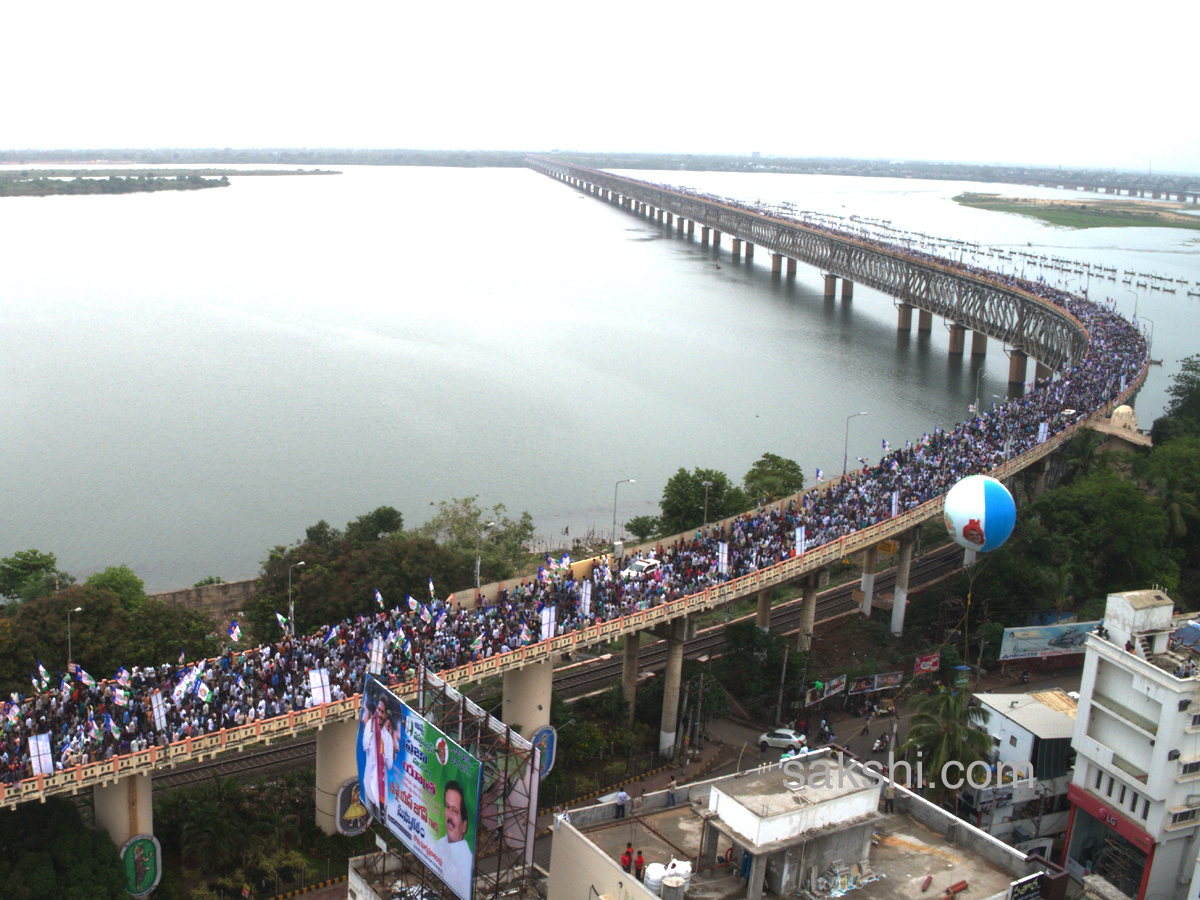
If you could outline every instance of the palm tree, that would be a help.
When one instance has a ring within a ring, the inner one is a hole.
[[[1178,474],[1173,472],[1159,476],[1153,481],[1157,492],[1157,502],[1167,516],[1167,528],[1168,546],[1174,546],[1175,541],[1187,536],[1187,521],[1196,518],[1198,513],[1195,495],[1183,489]]]
[[[958,761],[964,768],[976,761],[989,761],[992,743],[990,736],[981,728],[986,721],[986,713],[981,707],[969,705],[970,694],[965,690],[952,691],[941,685],[936,691],[919,699],[909,725],[907,736],[902,746],[904,751],[918,751],[929,789],[943,803],[952,792],[941,781],[943,771],[951,780],[960,777],[963,770],[944,770],[947,764]],[[954,806],[957,813],[957,793]]]
[[[1099,450],[1105,439],[1103,435],[1091,428],[1083,428],[1071,441],[1068,446],[1068,457],[1065,464],[1066,474],[1063,481],[1067,483],[1094,473],[1104,466]]]

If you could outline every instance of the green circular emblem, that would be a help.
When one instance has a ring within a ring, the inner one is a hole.
[[[127,891],[134,897],[143,897],[150,893],[158,885],[161,875],[161,849],[158,841],[153,835],[137,835],[129,840],[121,850],[121,858],[125,874]]]

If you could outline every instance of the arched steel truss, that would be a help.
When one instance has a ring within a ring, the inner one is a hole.
[[[1082,323],[1063,309],[1033,295],[995,281],[849,238],[837,237],[821,231],[600,171],[530,156],[528,167],[585,189],[595,187],[640,202],[830,273],[888,294],[901,301],[998,340],[1053,369],[1074,365],[1087,355],[1088,334]]]

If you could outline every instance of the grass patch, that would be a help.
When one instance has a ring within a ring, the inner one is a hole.
[[[1098,201],[1066,200],[1048,200],[1004,197],[1000,195],[968,192],[953,197],[955,202],[968,207],[1029,216],[1059,226],[1076,229],[1103,227],[1161,227],[1200,230],[1200,218],[1163,205],[1126,200]]]

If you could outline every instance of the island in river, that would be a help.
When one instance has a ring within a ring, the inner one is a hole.
[[[1017,198],[988,193],[967,192],[956,196],[954,200],[961,205],[993,211],[1013,213],[1029,216],[1054,224],[1077,229],[1100,227],[1159,227],[1200,229],[1200,216],[1187,212],[1187,208],[1195,209],[1195,205],[1124,198],[1108,200]]]
[[[230,186],[229,175],[246,176],[301,175],[312,174],[340,174],[326,170],[203,170],[139,169],[133,170],[26,169],[20,170],[0,171],[0,196],[38,196],[94,194],[123,194],[141,192],[192,190]]]

